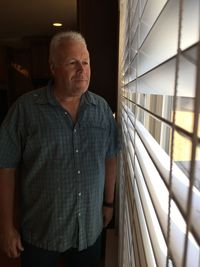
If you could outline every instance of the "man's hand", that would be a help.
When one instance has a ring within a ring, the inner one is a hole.
[[[113,216],[113,208],[107,207],[103,207],[103,219],[104,227],[108,227],[107,226],[110,222]]]
[[[0,224],[0,246],[1,250],[6,253],[6,255],[13,258],[18,257],[23,249],[23,247],[21,241],[20,235],[14,226],[14,205],[15,199],[14,201],[15,189],[15,179],[16,169],[14,168],[0,168],[0,219],[1,217]]]
[[[24,249],[21,242],[21,238],[19,232],[14,228],[8,230],[0,232],[0,247],[3,252],[9,257],[14,258],[19,257],[21,253]]]

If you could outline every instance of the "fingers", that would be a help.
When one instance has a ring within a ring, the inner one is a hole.
[[[22,245],[20,236],[19,236],[16,242],[16,247],[15,245],[14,250],[15,252],[14,257],[19,257],[21,253],[24,249]]]
[[[5,235],[3,239],[2,246],[2,250],[6,253],[8,257],[12,258],[16,258],[20,256],[21,253],[24,249],[22,245],[21,240],[19,233],[15,230],[11,231],[8,232],[10,233],[5,234]]]
[[[21,238],[19,238],[17,245],[18,250],[21,252],[25,249],[24,248],[22,245]]]
[[[111,220],[113,215],[113,209],[111,208],[103,207],[103,224],[104,228],[107,227]]]
[[[15,258],[19,257],[20,254],[16,246],[15,245],[14,243],[13,246],[12,246],[8,249],[8,253],[7,253],[10,258]]]
[[[104,215],[103,226],[105,229],[108,225],[110,221],[107,220],[105,216]]]
[[[15,258],[19,257],[21,253],[24,249],[22,245],[21,239],[19,234],[20,233],[16,232],[15,240],[14,238],[11,245],[10,253],[10,257]]]

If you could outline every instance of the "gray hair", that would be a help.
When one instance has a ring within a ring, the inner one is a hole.
[[[49,60],[52,61],[53,61],[54,57],[54,54],[56,49],[61,42],[63,40],[68,39],[77,41],[85,45],[87,49],[87,45],[86,42],[84,38],[79,32],[71,31],[66,31],[64,32],[60,32],[53,36],[53,38],[51,40],[49,50]]]

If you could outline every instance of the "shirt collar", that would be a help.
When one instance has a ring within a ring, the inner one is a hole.
[[[89,105],[91,104],[96,106],[97,104],[96,100],[93,95],[90,91],[86,91],[82,96],[81,101],[82,102]]]
[[[34,102],[37,104],[46,104],[57,105],[57,103],[53,96],[53,88],[52,84],[53,85],[52,81],[48,81],[50,82],[44,87],[35,91],[33,95],[34,97]]]

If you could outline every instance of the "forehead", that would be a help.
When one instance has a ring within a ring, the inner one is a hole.
[[[69,57],[84,57],[89,58],[89,53],[86,46],[82,43],[79,41],[68,39],[63,39],[59,44],[57,48],[57,52],[60,56]]]

